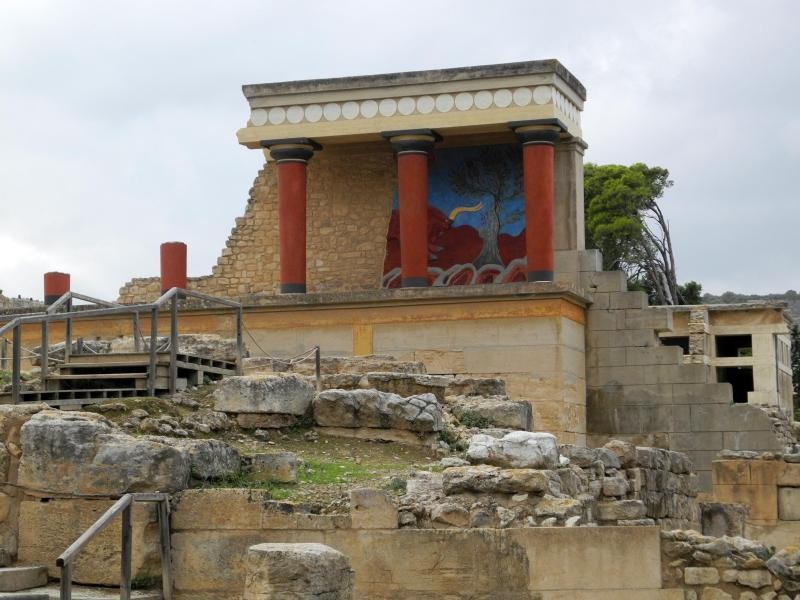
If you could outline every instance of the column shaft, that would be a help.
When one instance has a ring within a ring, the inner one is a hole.
[[[400,227],[401,277],[402,287],[423,287],[428,285],[428,245],[427,240],[428,218],[428,154],[420,152],[401,152],[397,156],[399,209]]]
[[[525,204],[526,234],[526,246],[529,281],[552,281],[554,268],[554,247],[553,243],[554,217],[554,148],[552,144],[543,143],[541,144],[524,144],[523,149],[523,173]]]
[[[306,172],[306,163],[299,161],[280,161],[277,165],[280,259],[280,281],[282,293],[306,293],[306,201],[307,195]]]

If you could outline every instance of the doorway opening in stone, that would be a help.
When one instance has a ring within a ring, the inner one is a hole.
[[[717,381],[721,383],[730,383],[733,389],[733,399],[734,403],[748,403],[748,392],[754,391],[753,369],[752,366],[735,366],[733,367],[717,367]]]

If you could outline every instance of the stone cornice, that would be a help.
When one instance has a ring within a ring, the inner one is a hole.
[[[547,60],[442,70],[266,84],[248,85],[243,88],[251,108],[249,123],[237,133],[241,145],[257,149],[263,139],[307,137],[335,144],[347,144],[381,139],[381,132],[405,129],[437,129],[444,137],[503,131],[508,122],[556,118],[564,122],[567,134],[580,137],[580,116],[586,89],[556,60]]]

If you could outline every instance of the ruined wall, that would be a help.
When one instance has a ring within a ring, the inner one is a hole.
[[[313,515],[293,512],[290,506],[267,501],[266,493],[247,490],[186,491],[176,504],[172,520],[175,585],[178,598],[228,599],[244,586],[244,555],[250,545],[267,542],[321,542],[347,555],[355,572],[355,599],[386,600],[454,600],[502,598],[509,600],[615,599],[682,599],[682,595],[665,595],[661,590],[660,557],[658,529],[650,527],[559,528],[455,530],[351,528],[349,516]],[[581,569],[564,568],[577,562]]]
[[[360,147],[328,147],[316,153],[308,165],[307,241],[307,284],[309,292],[337,292],[380,289],[383,272],[387,234],[396,182],[395,160],[389,146],[380,144]],[[189,278],[189,289],[220,296],[239,297],[251,294],[276,294],[279,281],[278,228],[276,175],[274,164],[267,162],[258,175],[250,191],[244,215],[236,219],[235,225],[210,275]],[[570,251],[573,255],[583,248],[583,153],[585,146],[579,139],[558,144],[555,160],[555,247],[557,251]],[[133,278],[120,289],[119,301],[126,303],[150,301],[160,296],[159,277]],[[557,261],[556,269],[571,269],[562,261]]]
[[[775,417],[758,407],[746,404],[733,404],[730,383],[717,383],[712,367],[704,362],[685,363],[680,347],[662,345],[657,334],[673,331],[673,313],[666,307],[648,307],[646,296],[643,292],[628,292],[624,273],[620,272],[581,273],[583,288],[593,302],[587,314],[587,431],[590,445],[600,446],[609,438],[625,439],[641,445],[653,445],[688,453],[697,468],[701,489],[711,490],[711,463],[721,449],[783,451],[788,441],[776,428]]]
[[[307,245],[308,292],[369,290],[380,288],[388,226],[396,178],[394,158],[388,147],[358,150],[330,148],[315,154],[308,166]],[[276,172],[274,164],[268,162],[259,173],[250,192],[244,215],[239,217],[210,275],[189,279],[190,289],[214,295],[237,297],[258,293],[276,294],[279,282],[278,226]],[[159,297],[159,277],[133,279],[120,289],[119,301],[127,303],[146,301]]]

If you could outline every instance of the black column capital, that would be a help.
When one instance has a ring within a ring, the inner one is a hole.
[[[419,153],[429,154],[432,151],[435,143],[441,141],[442,137],[436,132],[430,129],[413,129],[384,132],[382,133],[383,137],[389,141],[396,154]]]
[[[560,133],[567,131],[566,126],[558,119],[553,118],[551,119],[543,119],[511,122],[507,124],[514,132],[519,140],[523,145],[534,144],[544,144],[555,145],[560,139]]]
[[[308,162],[313,155],[314,151],[322,149],[322,146],[313,140],[306,138],[288,138],[290,139],[267,140],[261,140],[260,145],[270,151],[270,155],[277,163],[290,161],[291,162]]]

